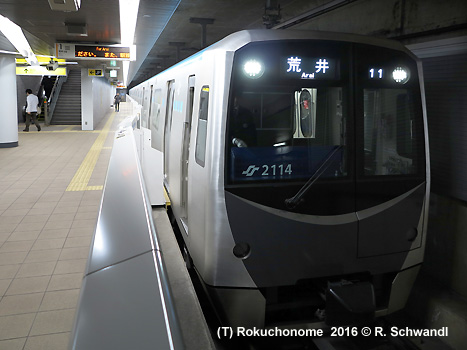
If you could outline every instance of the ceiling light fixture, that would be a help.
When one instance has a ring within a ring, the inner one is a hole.
[[[55,11],[60,11],[67,12],[78,11],[80,8],[81,4],[81,0],[48,0],[50,8]]]
[[[27,62],[31,65],[39,65],[38,61],[31,48],[21,28],[10,20],[4,16],[0,15],[0,30],[11,43],[18,51],[22,56],[26,58]]]
[[[139,4],[140,0],[119,0],[120,22],[121,44],[125,46],[133,46],[138,14]],[[128,74],[130,65],[128,61],[123,61],[123,75],[124,85],[127,85]],[[129,55],[134,59],[135,59],[135,56]]]

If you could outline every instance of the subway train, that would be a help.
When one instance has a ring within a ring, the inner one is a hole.
[[[231,35],[131,89],[128,94],[142,106],[141,128],[150,130],[149,146],[162,152],[164,186],[170,198],[173,218],[181,232],[184,254],[188,265],[195,270],[221,321],[232,326],[263,327],[304,322],[318,327],[365,323],[404,308],[423,259],[426,237],[430,186],[429,155],[422,69],[420,61],[399,42],[351,34],[282,30],[246,30]]]

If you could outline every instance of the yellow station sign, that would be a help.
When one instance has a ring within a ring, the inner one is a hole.
[[[65,76],[67,75],[65,66],[61,66],[55,70],[51,71],[48,70],[45,65],[33,66],[27,65],[27,61],[24,59],[16,59],[17,66],[16,67],[16,75],[22,75],[45,76]],[[50,58],[44,57],[37,57],[40,64],[45,64],[50,62]],[[61,62],[65,62],[65,59],[53,59],[59,63]]]
[[[101,69],[88,69],[88,76],[90,76],[103,77],[104,75],[104,71]]]

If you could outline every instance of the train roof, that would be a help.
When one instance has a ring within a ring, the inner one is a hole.
[[[320,40],[341,41],[365,44],[379,46],[411,53],[404,45],[397,41],[388,39],[349,33],[328,32],[320,31],[283,30],[276,30],[258,29],[256,30],[245,30],[233,33],[221,40],[205,49],[205,50],[218,49],[224,49],[228,51],[234,51],[251,42],[271,41],[280,40]]]
[[[183,66],[207,52],[217,50],[229,51],[233,52],[250,43],[255,42],[290,40],[319,40],[340,41],[365,44],[388,48],[405,52],[411,56],[414,60],[419,61],[417,57],[401,43],[394,40],[363,35],[348,33],[318,31],[288,30],[255,29],[253,30],[244,30],[233,33],[227,36],[219,41],[196,53],[168,68],[159,74],[169,71],[174,68]],[[137,85],[145,84],[143,82]]]

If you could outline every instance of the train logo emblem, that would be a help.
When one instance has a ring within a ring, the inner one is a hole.
[[[256,171],[259,170],[259,167],[253,166],[255,165],[250,165],[247,170],[243,171],[242,174],[248,176],[248,177],[253,176]]]

